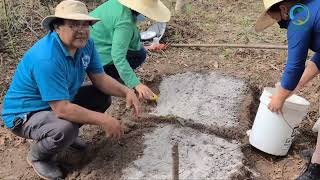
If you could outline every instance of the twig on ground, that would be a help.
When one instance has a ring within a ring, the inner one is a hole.
[[[279,68],[273,65],[274,64],[269,64],[272,69],[280,71],[279,70]]]
[[[178,143],[175,143],[172,148],[172,153],[173,165],[172,169],[173,175],[173,180],[179,180],[179,158]]]
[[[169,44],[169,46],[174,47],[217,47],[234,48],[245,48],[262,49],[279,49],[286,50],[287,48],[287,46],[285,45],[277,45],[259,44]]]

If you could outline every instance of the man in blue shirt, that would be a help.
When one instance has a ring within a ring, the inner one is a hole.
[[[284,102],[292,93],[298,90],[319,73],[320,65],[320,2],[317,0],[306,0],[302,1],[290,0],[264,0],[265,10],[256,23],[256,31],[261,31],[270,26],[277,21],[281,28],[287,29],[288,49],[288,58],[279,89],[277,93],[271,97],[271,101],[267,108],[274,112],[281,113]],[[298,178],[299,180],[316,179],[320,179],[320,138],[318,138],[317,146],[312,158],[311,163],[306,171]],[[308,62],[306,68],[305,65],[309,49],[315,52],[315,53],[310,62]]]
[[[4,100],[2,115],[6,128],[9,128],[16,135],[37,141],[31,147],[27,160],[39,176],[45,179],[54,179],[63,178],[63,175],[57,164],[51,161],[53,156],[69,146],[76,148],[84,148],[84,145],[77,139],[79,131],[79,127],[84,124],[88,124],[99,125],[105,130],[109,137],[119,139],[123,132],[119,122],[104,111],[111,105],[110,95],[115,96],[125,97],[127,102],[127,107],[133,106],[137,116],[139,112],[139,102],[134,92],[105,74],[97,53],[92,39],[89,39],[89,26],[100,20],[89,16],[85,4],[74,0],[64,0],[56,7],[55,15],[47,16],[42,22],[43,27],[50,31],[48,34],[32,46],[26,53],[18,65],[12,81]],[[86,73],[94,85],[82,85],[85,80]]]

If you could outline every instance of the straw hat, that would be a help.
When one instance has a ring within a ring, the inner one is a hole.
[[[125,6],[142,14],[149,18],[158,22],[167,22],[170,20],[171,14],[169,9],[159,0],[119,0],[120,3]]]
[[[57,5],[55,9],[55,13],[54,15],[50,15],[46,17],[42,20],[42,27],[48,30],[50,29],[50,25],[52,21],[58,18],[66,19],[71,20],[76,20],[91,21],[94,23],[98,21],[99,21],[99,19],[92,17],[88,15],[88,10],[85,4],[79,1],[73,0],[64,0]]]
[[[272,17],[267,14],[268,10],[274,5],[278,3],[284,1],[282,0],[263,0],[265,8],[265,10],[260,16],[257,21],[255,25],[255,30],[256,32],[260,32],[272,25],[276,22],[278,21],[272,18]]]

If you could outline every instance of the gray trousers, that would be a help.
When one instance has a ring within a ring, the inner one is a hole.
[[[44,111],[33,112],[27,121],[22,125],[12,130],[12,132],[18,136],[29,139],[32,139],[36,141],[38,146],[43,153],[50,154],[55,154],[60,152],[72,144],[74,140],[78,137],[79,129],[81,126],[81,124],[74,123],[63,119],[58,118],[53,111],[44,110]],[[91,85],[87,85],[80,88],[77,94],[73,103],[77,104],[83,107],[95,111],[104,113],[111,104],[111,97],[108,95],[106,95]]]

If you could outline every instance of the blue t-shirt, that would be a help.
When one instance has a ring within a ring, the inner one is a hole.
[[[49,103],[50,101],[63,100],[68,100],[72,101],[81,85],[84,82],[86,73],[103,73],[103,69],[92,39],[89,39],[85,47],[77,49],[73,59],[72,57],[62,43],[56,32],[49,32],[48,34],[32,46],[26,53],[18,65],[11,84],[4,99],[2,115],[6,128],[12,128],[15,117],[23,117],[26,113],[50,108]]]
[[[298,12],[294,15],[294,19],[290,20],[288,28],[287,36],[288,40],[288,58],[286,66],[282,77],[281,84],[283,88],[291,91],[295,89],[302,75],[305,68],[305,62],[307,58],[308,53],[308,49],[310,49],[316,53],[312,58],[312,61],[316,64],[318,69],[320,70],[320,10],[320,0],[307,0],[301,2],[304,4],[300,4],[304,8],[297,8]]]

